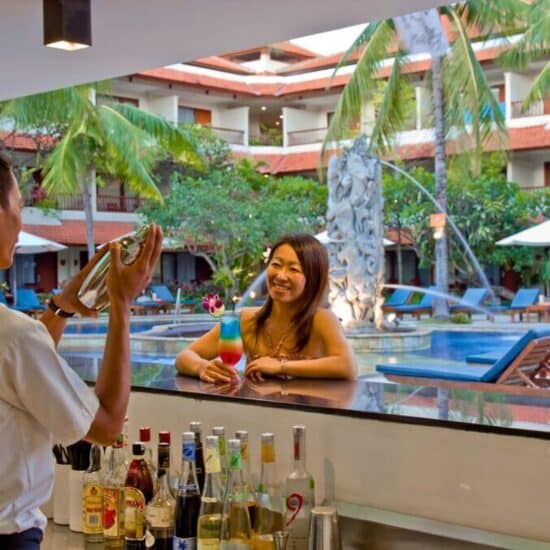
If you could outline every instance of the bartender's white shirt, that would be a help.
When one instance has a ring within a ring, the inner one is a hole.
[[[0,534],[20,532],[33,527],[45,528],[47,520],[38,508],[50,498],[53,482],[52,434],[57,442],[69,444],[81,439],[89,430],[99,405],[97,396],[79,377],[56,352],[54,342],[46,328],[40,321],[33,320],[21,313],[13,311],[0,304]]]

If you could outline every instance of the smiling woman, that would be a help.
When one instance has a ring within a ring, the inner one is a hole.
[[[328,257],[325,249],[313,236],[305,234],[295,234],[282,237],[273,247],[268,258],[267,277],[268,298],[262,308],[244,308],[241,312],[240,324],[244,348],[247,360],[245,375],[255,381],[263,381],[265,377],[329,378],[352,379],[356,377],[356,361],[339,322],[333,313],[322,307],[328,284]],[[180,353],[176,359],[176,368],[180,373],[198,377],[207,382],[229,382],[238,375],[234,367],[224,364],[218,357],[219,326],[217,326]]]

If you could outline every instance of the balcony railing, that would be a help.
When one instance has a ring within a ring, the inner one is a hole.
[[[132,213],[142,204],[142,200],[139,197],[131,196],[101,195],[97,195],[97,211],[122,212]]]
[[[550,187],[546,186],[520,186],[520,188],[522,191],[531,192],[536,192],[541,191],[546,189],[550,189]]]
[[[241,130],[237,130],[233,129],[217,127],[210,127],[216,136],[226,141],[230,144],[237,145],[245,145],[244,138],[245,132]]]
[[[523,110],[523,101],[516,101],[511,103],[511,112],[512,118],[517,118],[537,116],[541,116],[549,113],[545,113],[545,106],[543,101],[537,101],[531,104],[527,109]]]
[[[326,136],[328,128],[307,129],[290,132],[288,132],[288,145],[301,145],[318,143],[323,142]]]

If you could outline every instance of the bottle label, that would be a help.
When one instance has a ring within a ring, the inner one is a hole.
[[[241,458],[244,460],[248,460],[249,456],[249,451],[248,442],[244,441],[241,440]]]
[[[121,530],[120,519],[121,515],[120,504],[121,490],[117,488],[109,488],[105,487],[103,490],[103,525],[104,535],[107,537],[117,538],[122,535]]]
[[[286,499],[287,521],[288,526],[292,525],[298,515],[302,509],[304,502],[303,496],[298,493],[291,493]]]
[[[82,526],[84,534],[99,534],[103,532],[102,518],[103,502],[103,489],[101,485],[97,483],[88,483],[83,487],[82,518]]]
[[[197,542],[197,550],[219,550],[220,548],[220,543],[219,539],[207,540],[199,539]]]
[[[181,538],[174,536],[173,539],[173,550],[196,550],[196,537],[188,538]]]
[[[234,470],[240,470],[241,468],[241,458],[240,451],[238,452],[232,452],[229,458],[229,469]]]
[[[127,539],[140,540],[145,536],[145,519],[144,515],[145,507],[145,498],[143,494],[140,490],[133,487],[125,487],[125,536]]]
[[[187,442],[187,441],[182,444],[182,458],[187,461],[195,461],[196,447],[195,442]]]
[[[205,451],[205,469],[206,473],[219,473],[221,470],[221,466],[220,461],[219,454],[216,449],[206,448]]]
[[[173,524],[171,511],[169,507],[163,507],[147,506],[145,514],[148,524],[153,528],[170,528]]]

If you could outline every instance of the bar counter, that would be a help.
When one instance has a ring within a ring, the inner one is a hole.
[[[547,516],[550,462],[550,397],[541,392],[529,396],[512,388],[509,393],[401,385],[370,378],[350,382],[322,380],[268,380],[262,383],[243,382],[237,385],[214,385],[177,375],[172,364],[164,363],[134,363],[132,371],[132,392],[129,409],[130,437],[136,437],[139,426],[149,425],[154,432],[164,429],[173,433],[172,460],[177,465],[180,433],[187,430],[191,420],[201,420],[207,434],[212,426],[224,425],[229,438],[237,429],[247,429],[250,434],[252,471],[259,471],[259,435],[269,430],[276,434],[278,467],[281,477],[289,473],[291,462],[291,426],[298,423],[307,425],[307,465],[316,480],[316,502],[328,501],[336,504],[343,517],[359,521],[371,521],[471,542],[509,548],[550,548],[550,523]],[[94,383],[99,361],[77,353],[67,353],[66,357],[70,365],[89,383]]]

